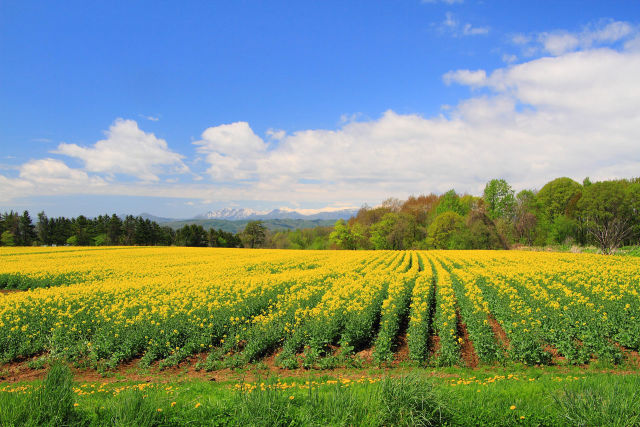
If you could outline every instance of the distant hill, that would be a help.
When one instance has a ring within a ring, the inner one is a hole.
[[[207,230],[212,228],[234,233],[242,231],[248,222],[254,219],[234,220],[210,219],[191,219],[189,220],[175,220],[162,223],[163,226],[168,226],[174,229],[178,229],[184,226],[193,224],[200,225]],[[263,222],[268,229],[273,231],[282,230],[290,230],[310,228],[314,228],[320,226],[334,226],[336,219],[264,219]]]
[[[137,216],[143,217],[141,218],[146,219],[153,221],[159,224],[163,224],[168,222],[177,221],[179,221],[177,219],[173,218],[168,218],[160,217],[147,213],[142,213]],[[124,216],[121,217],[124,218]]]

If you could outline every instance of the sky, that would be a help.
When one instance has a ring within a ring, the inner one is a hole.
[[[515,190],[536,189],[558,176],[593,180],[640,177],[640,1],[518,1],[430,0],[285,2],[281,1],[185,2],[37,2],[0,1],[0,211],[20,210],[66,216],[148,212],[163,217],[187,218],[215,209],[230,207],[323,210],[376,205],[386,198],[455,191],[479,195],[492,178],[505,178]]]

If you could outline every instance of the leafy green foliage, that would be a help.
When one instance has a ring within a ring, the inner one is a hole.
[[[253,248],[260,247],[264,242],[266,238],[266,228],[262,222],[263,221],[250,221],[245,228],[241,234],[241,238],[245,246],[246,247]]]
[[[490,219],[504,218],[508,218],[513,215],[515,207],[515,201],[514,192],[510,185],[503,179],[492,179],[485,187],[483,197],[488,207],[488,211]]]
[[[541,188],[537,195],[537,200],[539,203],[543,214],[552,222],[558,215],[572,215],[576,204],[581,196],[582,186],[578,183],[567,177],[563,177],[551,181]]]
[[[457,240],[455,239],[464,229],[466,227],[462,216],[454,211],[446,211],[443,213],[438,215],[434,221],[429,227],[428,230],[427,245],[432,248],[439,249],[447,249],[452,248]]]

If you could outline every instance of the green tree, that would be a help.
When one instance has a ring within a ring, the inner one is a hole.
[[[483,195],[484,199],[487,204],[489,217],[494,220],[499,218],[508,219],[512,217],[514,213],[516,202],[513,189],[511,187],[504,179],[493,179],[486,184]]]
[[[265,242],[266,234],[266,228],[262,221],[250,221],[245,227],[244,231],[241,233],[242,239],[246,247],[255,248],[259,247]]]
[[[588,231],[603,253],[608,254],[614,252],[632,232],[633,216],[633,208],[629,193],[626,188],[628,184],[624,181],[604,181],[594,183],[585,189],[581,198],[577,205],[580,217],[584,220]]]
[[[533,244],[536,238],[536,231],[538,223],[537,210],[537,202],[535,193],[530,190],[522,190],[517,194],[514,218],[514,225],[515,235],[518,241],[531,245]]]
[[[120,244],[120,242],[122,231],[122,222],[119,217],[114,213],[109,220],[106,233],[107,237],[107,245],[116,245]]]
[[[26,209],[20,218],[19,224],[20,236],[20,240],[22,245],[27,246],[31,246],[36,238],[37,236],[35,231],[35,227],[30,216],[28,211]]]
[[[0,242],[1,242],[3,246],[15,246],[15,242],[14,235],[11,231],[7,230],[6,230],[1,234],[0,238]]]
[[[467,221],[467,229],[463,234],[466,238],[466,244],[462,245],[458,245],[457,249],[506,249],[506,245],[497,228],[496,224],[481,210],[472,211]]]
[[[390,212],[384,216],[381,220],[370,227],[370,241],[374,249],[381,250],[385,250],[394,249],[392,240],[389,237],[398,219],[397,214]]]
[[[100,234],[99,234],[93,238],[95,247],[96,246],[103,246],[107,245],[107,235],[104,233]]]
[[[37,237],[40,242],[45,245],[49,245],[52,243],[51,238],[51,229],[49,220],[46,215],[44,211],[38,213],[38,221],[36,225],[36,231]]]
[[[410,248],[417,245],[419,240],[424,239],[424,232],[420,232],[421,228],[417,226],[416,218],[409,214],[401,212],[397,213],[392,212],[385,215],[381,221],[372,225],[370,229],[370,241],[374,249],[385,249],[402,250]]]
[[[204,229],[201,225],[193,224],[186,224],[176,232],[176,236],[175,240],[177,245],[181,246],[196,247],[204,247],[208,246],[208,235]]]
[[[582,193],[582,186],[570,178],[564,177],[558,178],[546,184],[542,188],[538,193],[536,198],[540,205],[542,212],[550,222],[553,222],[558,215],[566,215],[571,218],[577,202],[580,198]]]
[[[441,196],[436,209],[436,216],[446,212],[454,212],[462,216],[466,215],[465,207],[460,203],[460,198],[457,194],[453,188]]]
[[[357,249],[357,242],[359,236],[352,232],[347,224],[344,220],[341,219],[336,222],[334,226],[334,230],[329,236],[330,241],[340,248],[343,249],[353,250]]]
[[[570,218],[565,215],[559,215],[553,220],[550,237],[552,242],[561,244],[565,243],[569,243],[576,237],[578,229],[578,225],[576,220]]]
[[[630,183],[627,188],[627,195],[629,203],[630,214],[632,219],[631,221],[632,230],[632,234],[630,238],[633,244],[640,244],[640,180],[637,180]]]
[[[458,233],[464,232],[465,226],[463,217],[457,213],[452,211],[447,211],[437,216],[428,229],[427,246],[436,249],[447,249],[451,248],[453,243],[459,244],[459,239],[454,239]]]
[[[90,235],[89,230],[90,226],[90,222],[85,216],[81,215],[74,219],[73,224],[73,234],[76,238],[76,244],[80,246],[88,246],[94,242]]]

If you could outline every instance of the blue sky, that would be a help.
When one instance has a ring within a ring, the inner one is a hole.
[[[0,209],[46,210],[49,215],[94,215],[101,212],[139,213],[145,211],[164,216],[187,217],[215,208],[235,206],[262,209],[281,207],[315,209],[375,205],[385,198],[454,189],[479,195],[488,179],[504,176],[517,189],[537,187],[558,176],[604,178],[640,176],[640,142],[637,131],[640,120],[639,40],[640,6],[637,1],[412,1],[374,2],[100,2],[0,2]]]

